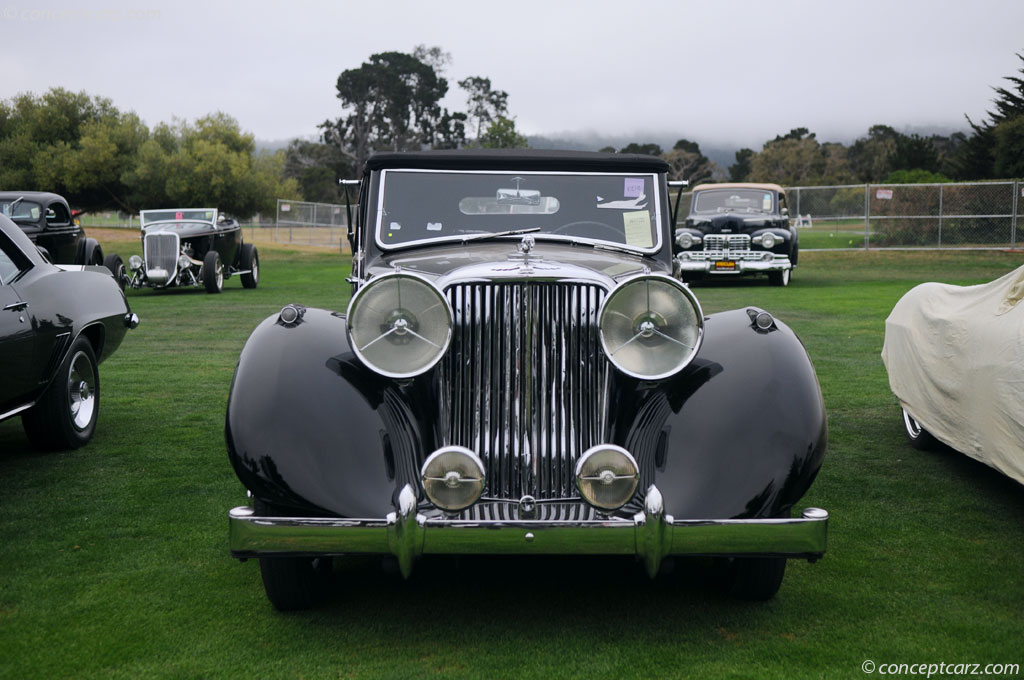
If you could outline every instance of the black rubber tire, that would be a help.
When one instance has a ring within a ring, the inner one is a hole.
[[[272,605],[279,611],[295,611],[308,609],[324,601],[330,585],[332,565],[332,557],[281,557],[259,557],[261,576],[266,594]],[[287,514],[268,504],[254,498],[254,506],[258,516],[278,516]]]
[[[22,414],[22,424],[28,438],[38,448],[51,450],[75,449],[88,443],[94,434],[100,406],[100,387],[98,365],[93,348],[87,338],[80,336],[71,346],[50,385],[32,408]]]
[[[218,251],[211,250],[205,254],[202,270],[202,278],[206,292],[213,294],[222,292],[224,277],[223,266]]]
[[[912,447],[918,450],[926,451],[938,448],[939,442],[912,417],[905,409],[901,408],[904,426],[904,430],[908,440]]]
[[[721,561],[721,568],[725,570],[721,583],[726,593],[739,599],[750,601],[764,601],[773,598],[777,593],[784,577],[787,559],[783,557],[739,557]]]
[[[244,288],[253,289],[257,287],[259,279],[259,260],[258,251],[254,244],[248,243],[243,243],[240,254],[240,268],[250,272],[241,275],[241,281]]]
[[[122,291],[124,290],[128,279],[126,270],[122,258],[117,254],[109,254],[104,259],[103,265],[111,272],[115,280],[118,284]]]
[[[791,278],[791,269],[768,272],[769,281],[771,286],[783,287],[788,286]]]

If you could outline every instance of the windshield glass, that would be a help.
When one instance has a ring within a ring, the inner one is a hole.
[[[215,210],[209,209],[182,210],[178,209],[169,209],[167,210],[150,210],[142,211],[140,218],[142,226],[159,221],[167,221],[198,220],[208,222],[213,222],[215,215]]]
[[[38,203],[24,200],[12,199],[2,199],[0,202],[0,213],[14,221],[33,222],[38,221],[42,212],[42,206]]]
[[[529,229],[534,238],[577,241],[581,239],[614,244],[633,249],[651,251],[660,247],[660,197],[656,174],[491,172],[383,170],[377,208],[376,229],[377,243],[384,249],[428,242],[476,239],[500,232]]]
[[[706,190],[695,192],[691,212],[700,214],[733,212],[754,213],[771,213],[773,209],[773,193],[769,191],[756,189],[734,189]]]

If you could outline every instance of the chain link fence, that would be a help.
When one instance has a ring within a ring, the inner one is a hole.
[[[1024,228],[1024,181],[924,184],[872,184],[796,187],[787,188],[791,217],[800,230],[801,249],[852,248],[932,248],[1013,249],[1021,246],[1022,235],[1018,235],[1018,226]],[[679,221],[685,220],[691,192],[682,194]]]
[[[348,209],[344,205],[308,202],[278,199],[274,227],[274,241],[278,243],[294,243],[338,248],[345,251],[348,247]],[[354,217],[358,206],[352,204],[351,212]]]
[[[795,187],[786,189],[794,215],[811,216],[800,221],[811,225],[800,232],[803,247],[806,233],[815,247],[914,248],[977,248],[1012,249],[1018,247],[1017,229],[1024,207],[1021,194],[1024,182],[998,182],[895,185],[883,184],[825,187]]]

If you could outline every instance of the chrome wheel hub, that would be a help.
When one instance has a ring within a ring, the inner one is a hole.
[[[94,367],[88,356],[84,352],[78,351],[72,359],[68,379],[68,406],[72,422],[75,428],[80,431],[86,430],[93,420],[96,407],[96,386],[97,378]]]

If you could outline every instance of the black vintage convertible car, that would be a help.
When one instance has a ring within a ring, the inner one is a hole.
[[[706,277],[766,274],[772,286],[788,286],[799,256],[798,232],[790,222],[785,190],[780,185],[743,183],[739,184],[706,184],[695,187],[691,195],[690,208],[685,224],[675,231],[677,275],[684,281],[693,281]]]
[[[419,558],[435,554],[624,554],[641,559],[653,578],[673,556],[717,556],[723,582],[738,596],[763,600],[777,593],[788,558],[818,559],[825,552],[828,512],[815,508],[793,510],[820,469],[828,432],[821,393],[809,356],[792,330],[765,310],[749,307],[705,316],[691,290],[672,275],[672,233],[667,206],[667,163],[650,156],[539,151],[378,153],[367,162],[353,234],[353,295],[345,314],[290,303],[255,329],[241,353],[227,407],[226,440],[229,459],[252,501],[229,512],[231,554],[259,560],[266,594],[279,610],[316,604],[333,556],[361,553],[391,555],[406,577]]]
[[[93,435],[99,414],[100,386],[98,365],[118,348],[128,329],[138,325],[138,317],[130,311],[123,293],[107,269],[93,266],[54,265],[49,263],[25,234],[8,218],[0,216],[0,376],[0,421],[21,413],[24,430],[33,444],[42,448],[75,448],[87,443]]]
[[[132,288],[148,287],[163,288],[178,286],[203,286],[208,293],[220,293],[225,279],[239,274],[244,288],[255,288],[259,280],[259,255],[255,245],[243,242],[241,228],[238,222],[219,213],[216,209],[203,208],[199,209],[173,209],[140,211],[144,256],[131,256],[126,270],[119,255],[109,267]]]
[[[0,213],[16,223],[51,262],[62,264],[93,265],[104,265],[104,256],[100,244],[94,239],[86,237],[81,227],[75,223],[67,201],[60,195],[47,192],[5,191],[0,193]]]

